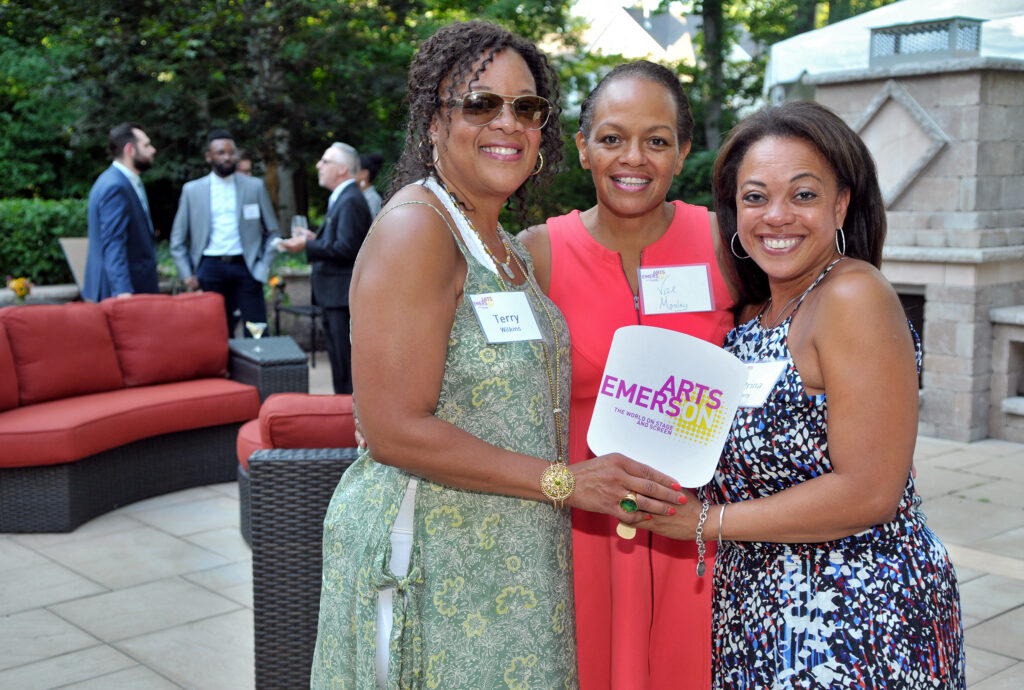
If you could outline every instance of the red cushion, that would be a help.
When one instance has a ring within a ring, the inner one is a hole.
[[[239,430],[236,442],[236,452],[239,463],[244,469],[248,470],[248,459],[255,451],[261,449],[259,419],[254,419],[242,425]]]
[[[126,386],[137,386],[226,375],[228,358],[228,336],[222,295],[211,292],[179,294],[175,296],[147,294],[124,298],[110,298],[100,303],[107,316]]]
[[[265,448],[338,448],[355,446],[355,427],[352,412],[352,397],[348,395],[314,395],[299,393],[280,393],[269,396],[264,402],[259,412],[261,445]]]
[[[55,464],[72,461],[140,439],[178,431],[247,421],[258,416],[259,398],[256,387],[225,379],[212,378],[112,391],[52,401],[6,411],[0,415],[0,466],[11,467]]]
[[[0,320],[0,411],[10,409],[18,406],[19,400],[18,384],[13,356],[2,320]]]
[[[101,392],[123,387],[124,383],[105,315],[100,305],[91,303],[71,303],[62,305],[30,305],[1,310],[0,317],[6,329],[13,356],[18,381],[20,404],[25,405],[83,394]]]

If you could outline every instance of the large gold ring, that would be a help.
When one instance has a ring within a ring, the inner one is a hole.
[[[632,492],[627,492],[625,496],[619,501],[620,508],[625,512],[630,513],[634,513],[638,511],[639,507],[636,494]]]

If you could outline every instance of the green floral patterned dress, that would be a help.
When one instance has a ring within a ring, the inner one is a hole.
[[[571,563],[571,533],[568,511],[556,511],[550,503],[457,489],[420,479],[416,493],[413,545],[408,574],[398,578],[389,571],[390,535],[410,474],[378,463],[365,451],[340,480],[324,523],[324,560],[319,631],[312,674],[312,687],[350,690],[376,688],[374,665],[378,587],[395,586],[388,688],[452,688],[481,690],[491,688],[571,688],[578,687]],[[442,385],[435,415],[494,445],[554,461],[558,453],[546,355],[554,353],[552,328],[557,329],[559,398],[567,405],[570,373],[568,330],[558,309],[535,287],[528,251],[512,238],[513,247],[530,269],[529,287],[506,285],[473,257],[456,235],[456,239],[469,267],[463,295],[452,325]],[[545,341],[487,344],[467,295],[515,289],[526,291]]]

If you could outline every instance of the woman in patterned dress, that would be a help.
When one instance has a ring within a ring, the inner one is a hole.
[[[720,151],[714,170],[715,203],[723,240],[731,245],[741,290],[739,326],[726,337],[725,347],[775,384],[765,399],[739,410],[713,481],[673,517],[660,515],[639,524],[678,538],[720,539],[714,574],[713,629],[713,679],[716,688],[961,688],[965,687],[962,625],[956,577],[944,547],[926,525],[910,470],[917,431],[919,340],[907,321],[895,291],[878,270],[885,233],[885,212],[873,161],[864,143],[838,116],[816,103],[792,103],[757,113],[737,125]]]
[[[562,316],[536,285],[527,251],[500,228],[497,215],[511,196],[522,209],[527,181],[542,182],[558,161],[561,146],[555,77],[544,56],[531,44],[494,25],[475,21],[442,28],[422,45],[409,72],[410,121],[406,149],[399,160],[393,192],[361,250],[351,284],[354,388],[368,448],[341,479],[325,518],[323,579],[319,628],[311,681],[313,688],[571,688],[577,686],[569,517],[562,505],[622,513],[617,502],[626,491],[650,492],[664,511],[679,499],[670,478],[617,454],[570,474],[566,463],[567,427],[562,421],[570,374],[568,333]]]

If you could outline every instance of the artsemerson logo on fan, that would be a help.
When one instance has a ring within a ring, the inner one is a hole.
[[[605,374],[598,394],[617,400],[623,407],[615,410],[635,420],[637,424],[665,434],[678,436],[702,445],[707,445],[712,437],[727,423],[722,406],[722,390],[680,377],[671,376],[659,387],[655,388]]]

